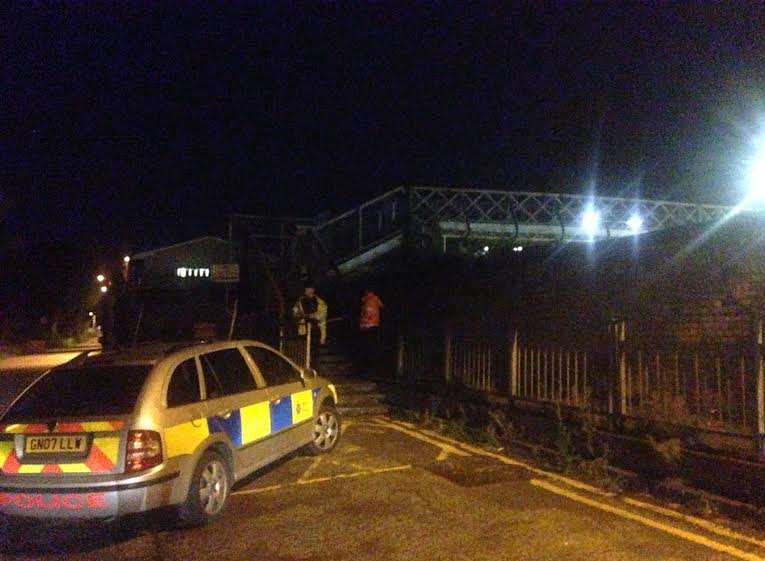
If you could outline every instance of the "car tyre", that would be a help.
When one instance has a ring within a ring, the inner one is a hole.
[[[204,453],[197,464],[193,473],[186,500],[179,510],[179,518],[183,525],[193,526],[207,524],[218,518],[223,511],[228,499],[233,483],[233,476],[229,463],[220,453],[211,450]]]
[[[336,408],[332,405],[326,403],[321,406],[318,415],[314,418],[313,439],[306,447],[307,454],[316,455],[328,453],[332,451],[338,443],[341,433],[341,418]]]

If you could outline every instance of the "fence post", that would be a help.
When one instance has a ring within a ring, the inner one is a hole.
[[[447,384],[451,383],[452,373],[451,363],[452,361],[452,350],[453,336],[451,328],[447,326],[444,341],[444,380]]]
[[[516,329],[513,336],[512,342],[510,346],[510,351],[509,355],[510,361],[509,391],[511,399],[517,397],[518,389],[518,330]]]
[[[757,388],[757,448],[760,458],[765,457],[765,365],[763,359],[763,320],[758,320],[757,325],[756,354]]]
[[[618,339],[617,344],[619,367],[620,393],[620,415],[628,415],[627,398],[627,367],[626,338],[626,320],[621,320],[617,326],[618,332]]]
[[[397,362],[396,375],[397,379],[403,378],[404,370],[404,345],[405,343],[403,334],[399,334],[397,340]]]
[[[279,351],[284,354],[284,330],[283,326],[280,325],[279,330]]]
[[[306,349],[305,368],[311,368],[311,344],[312,326],[311,322],[306,322]]]

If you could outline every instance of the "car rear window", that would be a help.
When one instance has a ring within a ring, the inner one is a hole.
[[[38,381],[15,403],[3,418],[3,422],[17,422],[42,418],[84,416],[116,415],[130,413],[134,408],[140,391],[152,366],[132,365],[130,366],[109,366],[70,368],[53,370]]]

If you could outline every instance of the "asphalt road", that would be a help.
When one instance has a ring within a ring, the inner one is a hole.
[[[646,497],[614,496],[515,459],[458,443],[388,418],[353,419],[347,424],[339,447],[331,454],[317,458],[295,455],[238,485],[222,518],[213,525],[191,529],[173,529],[165,512],[147,519],[124,520],[108,525],[3,525],[0,531],[0,559],[137,560],[179,561],[223,559],[255,561],[372,560],[434,561],[439,559],[472,560],[680,560],[687,561],[740,559],[765,560],[765,538],[740,534],[716,523],[692,518],[684,520],[673,510],[658,511]]]

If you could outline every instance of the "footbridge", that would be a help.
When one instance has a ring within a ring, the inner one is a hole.
[[[633,236],[692,223],[711,223],[721,220],[734,211],[733,207],[683,202],[556,193],[412,186],[396,188],[339,215],[321,221],[284,219],[247,215],[235,215],[232,219],[232,232],[238,232],[265,248],[267,254],[282,261],[289,255],[295,265],[309,253],[322,256],[337,274],[349,274],[363,269],[376,260],[404,246],[446,252],[458,241],[473,241],[478,245],[501,242],[519,248],[530,245],[590,242],[614,237]],[[316,247],[306,250],[306,241]]]

